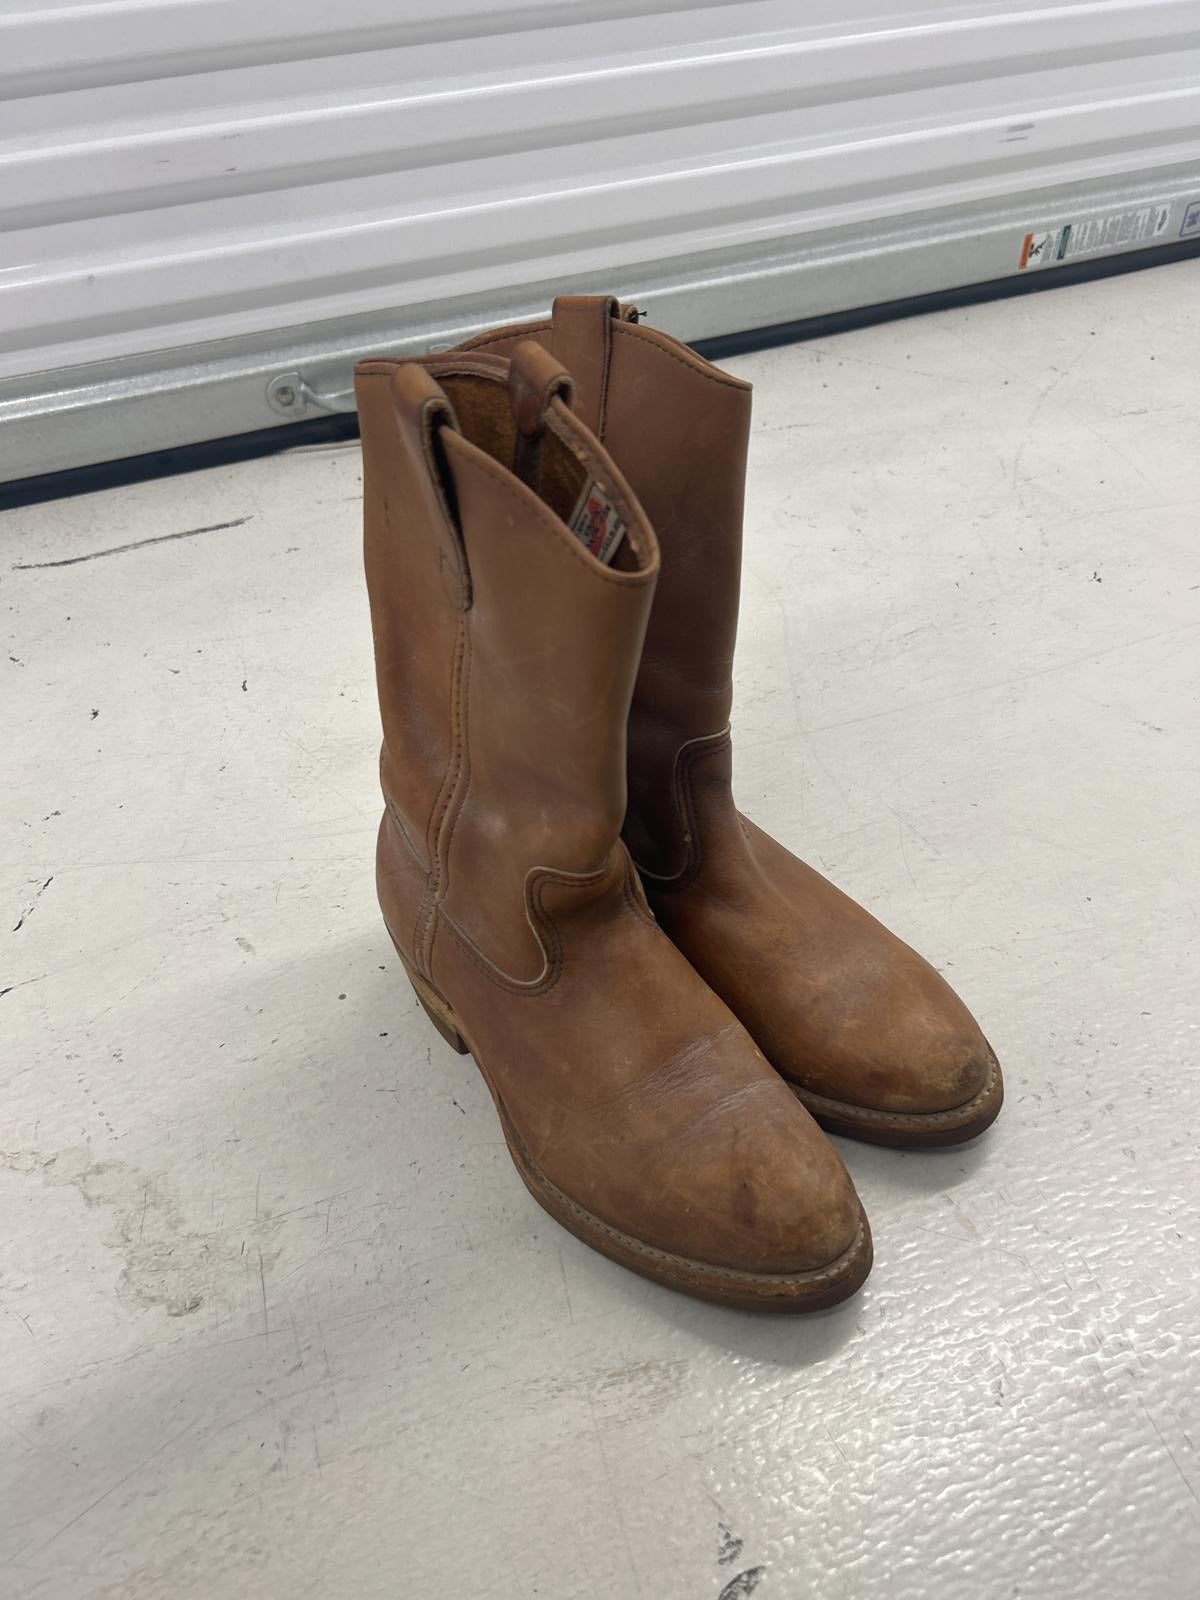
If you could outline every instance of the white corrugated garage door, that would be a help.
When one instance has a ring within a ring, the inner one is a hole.
[[[557,286],[614,288],[685,338],[715,335],[1177,239],[1200,225],[1188,202],[1200,201],[1200,0],[1112,0],[1033,7],[934,0],[921,10],[886,11],[882,0],[747,0],[719,5],[640,0],[449,0],[247,3],[243,0],[27,0],[28,10],[0,9],[0,479],[235,433],[349,404],[349,362],[367,348],[426,349],[495,319],[541,308]]]

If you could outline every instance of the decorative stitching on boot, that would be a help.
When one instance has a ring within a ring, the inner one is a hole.
[[[711,735],[699,736],[684,743],[677,751],[673,767],[671,786],[676,815],[682,833],[685,859],[678,871],[670,874],[656,873],[635,862],[640,876],[662,886],[681,887],[694,876],[701,863],[703,851],[697,822],[691,771],[697,762],[727,749],[731,743],[731,728],[727,726],[721,732]]]
[[[475,941],[443,906],[441,917],[468,957],[487,976],[514,994],[528,995],[542,992],[558,980],[562,966],[562,940],[552,916],[546,911],[542,897],[547,883],[559,883],[568,887],[585,887],[599,882],[613,870],[611,859],[600,868],[587,873],[574,873],[537,866],[529,868],[525,881],[525,903],[526,919],[543,954],[543,970],[535,979],[523,980],[508,973],[486,955]]]
[[[451,692],[452,741],[450,759],[427,835],[431,861],[431,874],[419,909],[414,935],[414,957],[423,976],[429,976],[429,947],[431,943],[431,924],[448,863],[442,852],[441,838],[446,816],[454,799],[462,771],[465,750],[463,693],[464,681],[469,679],[469,636],[466,616],[460,614]]]
[[[432,974],[432,955],[439,917],[445,915],[444,902],[450,887],[450,858],[453,838],[464,808],[472,777],[468,735],[470,686],[473,655],[470,646],[470,634],[468,626],[464,631],[463,664],[456,703],[458,754],[458,767],[453,791],[449,797],[441,827],[438,854],[440,870],[434,893],[427,936],[428,971]]]
[[[443,906],[439,906],[439,916],[474,965],[497,984],[518,995],[535,995],[551,987],[561,975],[563,960],[562,938],[554,918],[544,905],[544,891],[549,884],[556,883],[568,887],[586,887],[600,882],[613,871],[614,862],[611,857],[602,867],[585,874],[537,866],[530,868],[525,880],[526,919],[543,954],[543,971],[535,979],[525,980],[514,977],[487,956],[471,936]],[[622,851],[625,857],[621,883],[622,898],[633,913],[657,931],[661,931],[652,913],[637,903],[636,894],[631,891],[630,875],[633,865],[627,851]]]

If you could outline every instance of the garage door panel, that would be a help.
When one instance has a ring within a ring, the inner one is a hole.
[[[86,412],[88,386],[111,408],[123,377],[205,392],[192,430],[181,405],[170,426],[203,438],[219,420],[208,353],[236,349],[323,347],[338,324],[395,333],[488,318],[554,279],[660,286],[686,335],[756,315],[744,287],[767,276],[775,286],[760,315],[805,314],[879,297],[879,258],[891,251],[897,295],[961,281],[970,231],[989,239],[1009,210],[1034,224],[1090,206],[1165,203],[1177,238],[1193,180],[1200,190],[1200,0],[1115,0],[1045,7],[934,5],[897,13],[873,0],[799,8],[772,0],[705,6],[637,3],[500,5],[496,0],[450,0],[442,8],[299,0],[284,10],[205,0],[57,6],[0,14],[0,76],[16,94],[0,110],[0,432],[0,471],[29,445],[14,424],[38,418],[39,450],[55,440],[45,397]],[[275,421],[254,356],[229,421]],[[691,267],[698,257],[720,263],[711,284],[698,287]],[[835,280],[811,271],[836,247],[842,264]],[[796,283],[792,302],[778,292],[784,257]],[[995,275],[991,245],[978,251],[978,276]],[[997,237],[998,260],[1017,271],[1017,252]],[[130,448],[179,441],[130,432]]]

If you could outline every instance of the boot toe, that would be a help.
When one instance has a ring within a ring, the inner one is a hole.
[[[676,1215],[680,1251],[716,1266],[760,1274],[802,1274],[822,1271],[855,1249],[863,1234],[864,1216],[859,1198],[840,1157],[804,1108],[793,1099],[790,1105],[779,1104],[768,1122],[755,1128],[749,1140],[733,1135],[732,1152],[719,1174],[696,1171],[681,1182],[683,1204]]]
[[[797,1006],[789,1033],[779,1026],[769,1054],[776,1066],[794,1086],[831,1100],[888,1113],[927,1116],[952,1113],[989,1093],[999,1074],[995,1056],[970,1012],[940,974],[913,953],[906,951],[884,980],[856,987],[852,971],[836,988],[836,1005]]]
[[[873,1261],[871,1232],[860,1202],[841,1160],[799,1100],[775,1077],[758,1100],[772,1099],[770,1121],[743,1115],[719,1130],[709,1126],[701,1137],[643,1146],[636,1164],[638,1181],[606,1187],[604,1198],[575,1183],[571,1195],[544,1180],[518,1141],[509,1140],[523,1177],[538,1200],[581,1239],[640,1274],[703,1299],[743,1309],[800,1312],[830,1308],[855,1293],[867,1277]]]
[[[879,1143],[913,1147],[957,1144],[981,1134],[997,1116],[1004,1100],[1001,1067],[987,1042],[977,1030],[959,1037],[934,1041],[919,1037],[896,1044],[873,1060],[825,1061],[814,1088],[812,1079],[792,1082],[793,1091],[826,1130]]]
[[[812,1139],[797,1140],[797,1148],[764,1165],[765,1170],[754,1174],[761,1198],[757,1217],[740,1212],[741,1198],[751,1186],[744,1177],[730,1209],[735,1220],[744,1222],[744,1235],[737,1243],[739,1257],[755,1270],[765,1272],[811,1272],[824,1269],[852,1250],[862,1231],[863,1213],[859,1197],[842,1162],[823,1135],[814,1126]]]
[[[996,1061],[981,1032],[968,1017],[965,1026],[938,1026],[938,1019],[928,1021],[916,1016],[908,1028],[893,1030],[897,1035],[888,1053],[875,1066],[869,1103],[886,1110],[924,1114],[949,1112],[976,1098],[984,1089]]]

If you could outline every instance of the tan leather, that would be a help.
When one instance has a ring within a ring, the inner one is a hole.
[[[933,968],[835,887],[738,814],[732,798],[729,721],[741,558],[742,516],[751,402],[750,385],[715,368],[679,342],[643,326],[610,296],[556,301],[550,320],[487,332],[464,347],[506,353],[533,336],[573,371],[580,414],[598,418],[601,439],[637,494],[660,540],[663,568],[648,628],[629,721],[629,799],[624,834],[660,924],[746,1026],[777,1068],[826,1127],[888,1143],[945,1144],[978,1133],[998,1112],[1003,1089],[996,1060],[969,1011]]]
[[[449,1040],[470,1047],[492,1091],[515,1162],[538,1200],[589,1243],[657,1280],[729,1303],[803,1309],[842,1298],[862,1281],[870,1262],[869,1232],[842,1162],[736,1019],[654,922],[620,835],[626,808],[626,725],[659,566],[657,539],[621,472],[567,405],[572,387],[558,359],[527,343],[507,361],[476,354],[362,362],[356,376],[364,458],[365,552],[384,735],[377,885],[386,923],[424,1006]],[[603,566],[566,526],[582,485],[596,478],[627,527],[611,566]]]

